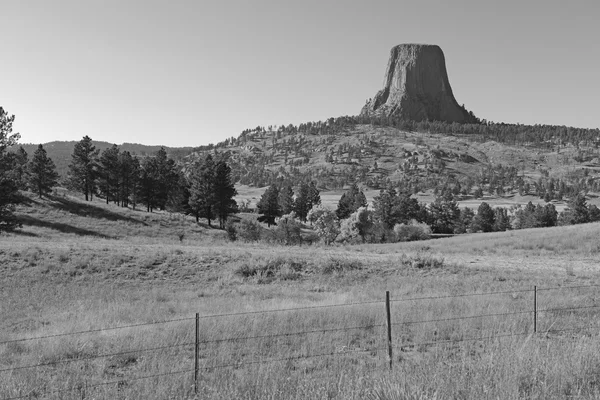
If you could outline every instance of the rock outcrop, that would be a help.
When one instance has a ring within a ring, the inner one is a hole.
[[[440,47],[436,45],[408,44],[402,44],[392,48],[384,79],[384,87],[362,108],[361,115],[380,116],[392,116],[408,120],[434,120],[452,122],[476,122],[475,116],[460,106],[454,98],[447,74],[444,55]]]

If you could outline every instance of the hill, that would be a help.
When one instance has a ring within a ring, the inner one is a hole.
[[[59,174],[62,178],[66,177],[73,149],[77,141],[51,141],[53,142],[42,143],[48,155],[55,163]],[[123,151],[128,151],[132,154],[142,156],[151,155],[163,147],[167,150],[171,158],[180,161],[186,156],[199,149],[198,147],[184,147],[174,148],[157,145],[147,145],[131,143],[123,143],[118,146]],[[93,145],[101,151],[114,145],[111,143],[101,141],[93,141]],[[23,147],[30,157],[37,148],[39,144],[18,144]]]

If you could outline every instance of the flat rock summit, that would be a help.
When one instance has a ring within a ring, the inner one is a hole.
[[[465,123],[475,122],[475,116],[459,105],[454,97],[448,78],[443,51],[438,45],[415,44],[401,44],[392,48],[385,75],[383,87],[362,109],[361,115],[393,117],[398,117],[402,119],[419,121],[430,120]]]

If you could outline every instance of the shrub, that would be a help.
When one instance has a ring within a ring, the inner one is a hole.
[[[296,218],[295,211],[290,213],[282,216],[277,222],[277,226],[275,230],[275,235],[277,240],[287,245],[298,244],[302,242],[301,231],[301,224]]]
[[[396,224],[394,227],[394,232],[396,236],[396,240],[402,242],[407,241],[428,240],[431,236],[431,229],[428,225],[424,223],[420,223],[414,220],[413,220],[408,224]]]
[[[360,207],[359,209],[350,215],[350,217],[342,221],[340,229],[340,234],[339,236],[340,240],[347,242],[356,242],[358,241],[365,242],[367,236],[371,230],[373,223],[372,212],[365,207]]]
[[[328,274],[345,272],[354,270],[358,270],[362,269],[363,265],[361,261],[353,259],[344,258],[336,257],[330,257],[323,265],[321,271],[324,274]]]
[[[316,233],[325,244],[329,244],[333,242],[340,233],[340,225],[339,220],[335,211],[330,210],[319,204],[314,206],[309,212],[307,216],[308,221],[312,223]]]
[[[257,222],[249,220],[242,219],[239,224],[237,231],[237,235],[241,238],[247,241],[256,241],[260,240],[261,236],[261,226]]]
[[[225,226],[225,230],[230,241],[236,241],[237,239],[237,230],[235,225],[233,221],[232,220],[228,220]]]

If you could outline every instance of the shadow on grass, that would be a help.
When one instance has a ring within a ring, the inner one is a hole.
[[[90,204],[84,204],[70,200],[71,199],[55,196],[50,196],[51,203],[48,205],[62,211],[80,216],[101,219],[106,219],[112,221],[123,221],[135,223],[147,226],[148,224],[143,221],[133,218]]]
[[[86,229],[76,227],[64,223],[47,221],[42,220],[26,215],[20,215],[18,219],[23,225],[40,227],[47,228],[70,234],[74,234],[82,236],[92,236],[101,238],[112,239],[116,239],[116,237],[110,236]]]
[[[8,232],[8,233],[12,235],[28,237],[39,237],[39,235],[35,234],[36,233],[23,231],[22,230],[18,228]]]

